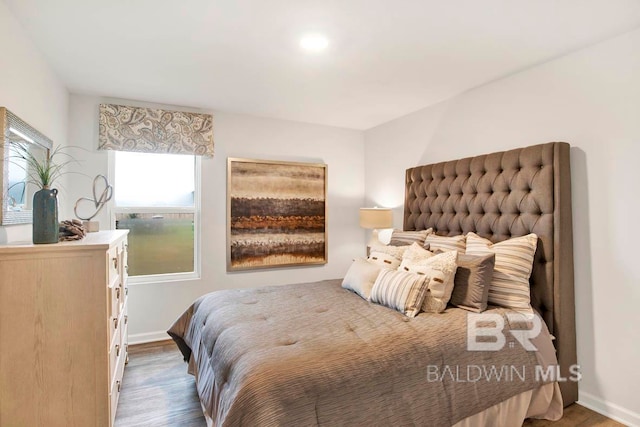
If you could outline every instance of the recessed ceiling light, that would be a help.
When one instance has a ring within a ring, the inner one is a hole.
[[[307,51],[314,52],[319,52],[327,48],[329,41],[324,35],[320,34],[309,34],[301,37],[300,44],[301,48]]]

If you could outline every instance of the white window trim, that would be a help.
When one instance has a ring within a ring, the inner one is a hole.
[[[194,217],[194,272],[158,274],[139,276],[130,276],[128,279],[128,284],[133,285],[172,282],[180,282],[194,280],[199,280],[201,277],[201,156],[195,156],[195,175],[194,208],[159,208],[115,207],[115,197],[109,204],[110,229],[115,230],[115,219],[117,213],[136,212],[167,213],[193,213]],[[108,178],[109,182],[115,182],[115,151],[109,149],[108,154]]]

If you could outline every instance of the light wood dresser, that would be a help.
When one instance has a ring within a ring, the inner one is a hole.
[[[127,230],[91,232],[81,241],[44,245],[20,244],[0,246],[0,426],[113,426],[124,369],[128,357],[127,338]]]

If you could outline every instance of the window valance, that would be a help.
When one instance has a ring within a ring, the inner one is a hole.
[[[213,130],[213,116],[209,114],[194,113],[108,104],[101,104],[99,111],[99,149],[153,153],[188,154],[212,157],[214,153]]]

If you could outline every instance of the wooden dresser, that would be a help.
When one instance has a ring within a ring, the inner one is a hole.
[[[127,359],[127,230],[91,232],[82,241],[43,245],[21,244],[0,246],[0,426],[113,426],[124,369]]]

